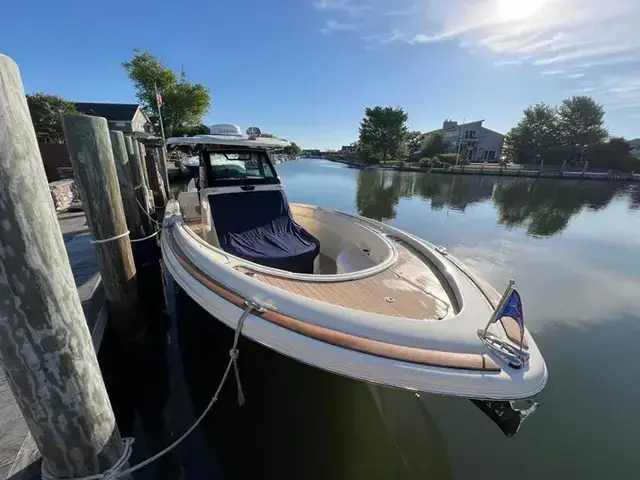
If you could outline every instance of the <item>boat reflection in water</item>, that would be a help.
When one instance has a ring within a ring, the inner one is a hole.
[[[289,359],[241,336],[240,345],[240,375],[246,403],[239,408],[235,381],[230,378],[222,393],[219,401],[204,420],[202,429],[207,445],[220,458],[225,478],[310,478],[315,479],[436,478],[444,480],[453,478],[448,462],[443,440],[435,424],[421,401],[414,393],[370,385],[325,372]],[[233,340],[233,332],[220,322],[216,322],[184,293],[178,293],[177,300],[179,345],[188,389],[196,417],[205,408],[218,384],[228,360],[228,352]]]

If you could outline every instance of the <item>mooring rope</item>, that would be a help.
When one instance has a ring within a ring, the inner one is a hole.
[[[137,198],[136,197],[136,201],[141,211],[146,215],[149,220],[156,224],[156,225],[161,226],[161,223],[152,218],[144,208]]]
[[[156,236],[160,233],[161,229],[158,229],[157,231],[145,237],[137,239],[132,239],[131,238],[130,243],[135,243],[145,241],[152,238]]]
[[[238,345],[242,329],[246,318],[253,312],[260,314],[264,313],[265,309],[255,302],[247,301],[243,312],[236,325],[233,345],[229,353],[229,361],[219,384],[209,403],[195,423],[188,429],[175,441],[160,452],[128,469],[122,470],[127,463],[132,453],[132,446],[135,440],[131,437],[122,438],[124,448],[121,456],[112,467],[101,473],[83,477],[68,477],[64,478],[58,477],[50,471],[44,459],[41,464],[41,474],[43,480],[114,480],[130,474],[150,464],[176,447],[196,429],[217,401],[233,366],[235,373],[238,392],[238,401],[241,406],[245,403],[237,362],[239,355]]]
[[[118,235],[104,239],[91,239],[90,242],[92,244],[101,244],[120,239],[130,234],[130,233],[129,229],[127,231],[119,235]]]

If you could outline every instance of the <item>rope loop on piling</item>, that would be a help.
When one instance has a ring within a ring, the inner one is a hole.
[[[217,401],[233,366],[236,379],[238,394],[238,402],[241,407],[245,402],[237,362],[239,355],[239,350],[238,346],[240,337],[246,318],[252,313],[260,315],[267,310],[259,304],[252,301],[245,301],[243,312],[238,321],[235,331],[233,345],[229,352],[230,359],[219,384],[209,403],[195,423],[170,445],[155,455],[129,468],[122,470],[131,457],[134,438],[130,437],[123,438],[123,453],[113,466],[101,473],[84,477],[60,478],[50,472],[44,459],[41,464],[42,480],[115,480],[130,474],[150,464],[178,446],[196,429]]]
[[[62,479],[51,472],[45,460],[42,461],[41,466],[41,476],[43,480],[115,480],[126,474],[126,471],[120,472],[127,464],[131,456],[133,449],[133,445],[136,440],[132,437],[126,437],[121,439],[123,448],[121,455],[115,463],[108,469],[101,473],[84,477],[77,479],[77,477],[66,479]]]

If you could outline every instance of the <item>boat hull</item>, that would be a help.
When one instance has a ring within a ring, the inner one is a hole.
[[[511,368],[483,347],[481,342],[466,332],[466,346],[462,340],[457,351],[454,343],[444,344],[441,350],[421,340],[405,341],[400,337],[373,338],[369,335],[354,336],[340,327],[340,319],[345,322],[363,312],[321,305],[294,298],[298,303],[279,302],[279,295],[285,295],[270,287],[259,286],[250,278],[235,278],[236,284],[227,281],[225,265],[200,242],[192,241],[177,221],[162,237],[163,258],[174,279],[191,298],[219,321],[235,329],[243,310],[245,300],[254,300],[267,307],[267,314],[250,314],[243,325],[242,334],[256,342],[298,361],[338,374],[370,383],[429,393],[479,399],[506,400],[529,398],[543,389],[547,376],[544,361],[530,333],[525,331],[525,342],[528,346],[529,364],[523,369]],[[482,282],[470,280],[469,275],[443,259],[445,269],[456,270],[448,273],[457,277],[456,286],[463,290],[461,294],[479,298],[465,298],[465,305],[490,304],[488,296],[496,296],[495,292],[482,293]],[[426,242],[387,225],[354,215],[335,212],[420,245],[429,246]],[[448,321],[425,323],[425,328],[458,328],[465,323],[454,325]],[[473,329],[473,313],[467,309],[465,322]],[[479,321],[486,322],[490,308],[486,305],[479,314],[485,317]],[[333,316],[323,323],[323,318]]]

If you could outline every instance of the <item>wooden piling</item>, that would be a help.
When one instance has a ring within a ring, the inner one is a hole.
[[[4,366],[13,392],[40,452],[50,471],[60,477],[80,477],[99,473],[112,466],[121,454],[122,448],[113,413],[100,371],[71,270],[57,218],[48,192],[47,181],[17,66],[11,59],[0,54],[0,299],[0,359]]]
[[[167,157],[166,146],[162,145],[156,149],[158,153],[158,160],[160,172],[164,183],[164,189],[165,195],[167,199],[171,197],[170,192],[170,186],[168,172],[167,161]]]
[[[156,208],[165,208],[167,199],[158,173],[158,169],[156,161],[154,149],[151,149],[151,151],[147,153],[145,158],[150,187],[153,193],[154,201]]]
[[[131,169],[135,195],[141,209],[141,220],[148,235],[155,231],[154,225],[149,218],[149,192],[145,183],[143,171],[143,166],[140,157],[140,151],[137,142],[129,136],[125,136],[125,145],[129,159]]]
[[[134,188],[137,185],[133,179],[133,168],[131,167],[125,144],[124,136],[121,131],[110,131],[110,135],[112,150],[115,161],[116,168],[121,197],[127,225],[131,238],[136,239],[146,236],[145,230],[141,221],[141,217],[142,213],[136,199]]]
[[[168,185],[165,179],[166,165],[165,166],[165,172],[162,168],[162,164],[161,147],[154,146],[151,150],[154,160],[158,177],[158,191],[161,196],[164,200],[161,205],[165,205],[168,193]]]
[[[63,116],[63,127],[66,141],[77,184],[83,199],[83,206],[94,242],[97,258],[109,306],[110,317],[118,331],[119,335],[125,339],[135,337],[142,331],[140,318],[136,313],[138,302],[138,292],[135,267],[121,197],[106,118],[85,115],[67,114]]]
[[[150,187],[150,183],[146,163],[146,148],[141,142],[135,141],[134,142],[137,146],[139,152],[140,160],[142,166],[142,170],[145,181],[145,185],[146,185],[148,190]]]

